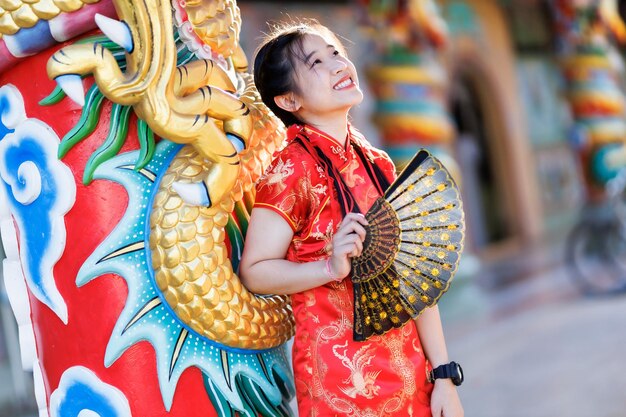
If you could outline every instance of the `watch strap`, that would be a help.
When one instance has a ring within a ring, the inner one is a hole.
[[[457,372],[456,364],[453,361],[452,363],[441,365],[433,370],[433,379],[445,379],[455,377]]]
[[[451,379],[456,386],[460,385],[463,381],[463,375],[462,371],[460,367],[456,362],[450,362],[450,363],[441,365],[433,369],[429,374],[429,380],[432,384],[437,379]]]

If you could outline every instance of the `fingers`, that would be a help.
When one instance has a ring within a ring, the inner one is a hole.
[[[363,244],[360,238],[356,234],[352,234],[340,243],[333,241],[333,246],[331,258],[331,269],[337,276],[344,277],[349,274],[352,266],[351,263],[350,258],[357,257],[362,253],[363,248]]]
[[[333,253],[339,256],[356,257],[360,256],[363,250],[363,241],[359,236],[355,234],[351,234],[342,239],[334,240],[333,247]]]
[[[366,234],[366,229],[360,224],[356,222],[349,222],[342,225],[334,235],[338,239],[344,239],[345,237],[353,235],[358,237],[362,242],[365,238]]]
[[[332,271],[336,273],[340,276],[345,276],[349,274],[351,267],[351,258],[360,256],[363,250],[363,242],[367,233],[365,227],[369,224],[363,215],[355,213],[350,213],[344,217],[338,230],[334,233],[332,241],[331,258]]]
[[[345,216],[339,228],[333,237],[333,253],[340,254],[349,257],[359,257],[363,250],[363,242],[367,233],[365,227],[368,223],[363,215],[355,213],[350,213]]]
[[[362,214],[353,213],[349,213],[342,221],[340,226],[334,236],[342,237],[351,233],[355,233],[363,240],[365,239],[366,231],[365,226],[369,224]]]
[[[367,225],[368,224],[367,220],[363,214],[359,213],[348,213],[344,218],[343,222],[350,221],[355,221],[363,225]]]

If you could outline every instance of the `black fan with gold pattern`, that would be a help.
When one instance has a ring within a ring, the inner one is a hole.
[[[411,161],[381,198],[376,201],[365,216],[369,223],[362,255],[352,260],[352,278],[354,289],[354,318],[353,339],[362,342],[373,335],[380,335],[417,317],[426,308],[434,305],[449,286],[458,266],[464,238],[464,217],[460,194],[454,181],[444,166],[426,150],[421,150]]]

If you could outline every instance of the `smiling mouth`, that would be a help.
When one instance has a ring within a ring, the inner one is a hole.
[[[344,80],[339,82],[333,86],[333,89],[336,90],[340,90],[347,87],[354,85],[354,82],[351,77],[349,77]]]

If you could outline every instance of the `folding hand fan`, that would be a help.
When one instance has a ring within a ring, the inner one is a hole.
[[[461,200],[458,188],[448,172],[438,160],[425,150],[421,150],[411,161],[382,197],[377,200],[365,216],[369,224],[362,254],[352,261],[352,279],[354,286],[354,340],[363,341],[376,334],[381,335],[393,328],[400,327],[409,320],[418,316],[426,308],[434,305],[447,289],[457,268],[463,244],[465,226]]]

